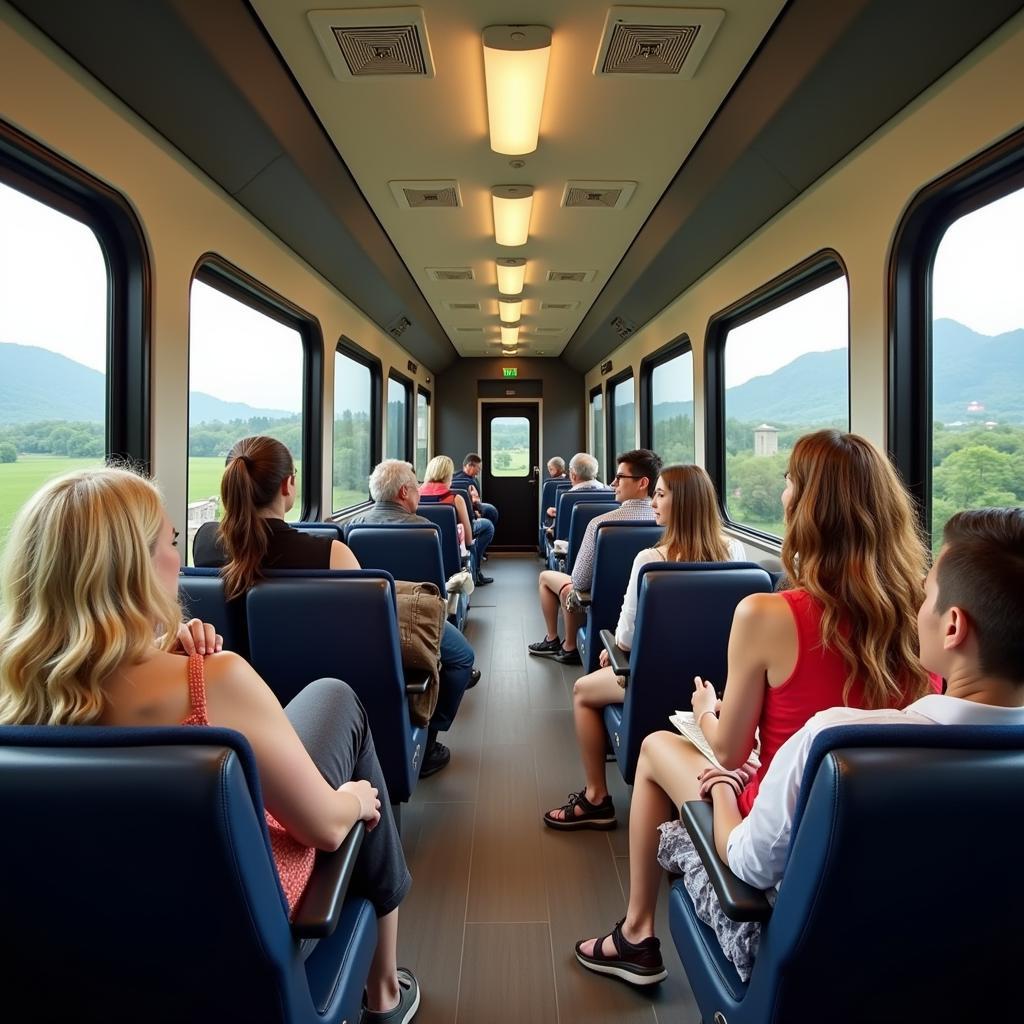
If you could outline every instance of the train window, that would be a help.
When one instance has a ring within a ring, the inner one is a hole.
[[[591,442],[590,453],[598,460],[598,479],[605,479],[615,474],[609,472],[605,462],[605,424],[603,404],[603,393],[600,386],[592,391],[590,397],[591,421],[590,428]]]
[[[411,386],[408,382],[394,375],[389,375],[387,390],[386,458],[409,460],[410,456],[408,439],[410,431],[409,411]]]
[[[609,453],[610,458],[614,458],[619,454],[634,449],[636,445],[635,402],[633,373],[629,371],[627,375],[609,383],[608,387],[611,394],[609,405],[611,444],[612,449]]]
[[[674,342],[665,352],[658,353],[644,361],[641,372],[641,406],[643,417],[642,443],[657,452],[664,464],[693,463],[695,450],[693,386],[693,356],[688,340]]]
[[[1024,188],[1020,187],[958,216],[944,230],[936,248],[931,283],[931,533],[934,550],[938,551],[945,522],[958,510],[990,506],[1024,505],[1024,330],[1024,299],[1020,290],[1024,274]]]
[[[107,451],[108,295],[110,288],[106,259],[98,237],[87,224],[38,199],[0,182],[0,375],[3,398],[0,413],[0,549],[18,509],[44,482],[70,470],[102,465]]]
[[[226,456],[235,442],[244,437],[260,434],[276,437],[290,449],[300,476],[303,472],[303,412],[305,347],[301,331],[247,300],[243,291],[204,267],[192,282],[190,300],[189,356],[188,507],[188,550],[201,523],[221,518],[220,485]],[[300,520],[303,511],[298,501],[286,518]]]
[[[378,392],[379,368],[354,350],[339,347],[335,356],[333,456],[333,508],[337,512],[368,501],[368,478],[373,467],[378,449],[376,434],[375,396]]]
[[[415,468],[418,478],[422,480],[428,460],[429,446],[430,416],[430,393],[420,388],[417,391]]]
[[[490,449],[491,462],[489,472],[492,477],[509,477],[526,478],[530,473],[529,458],[530,446],[530,422],[526,417],[496,417],[491,420],[490,429],[491,442]]]
[[[849,323],[847,278],[832,256],[813,260],[776,280],[713,321],[709,329],[709,377],[714,383],[714,392],[709,386],[709,400],[718,403],[720,411],[711,464],[716,468],[727,517],[734,524],[778,538],[784,529],[781,499],[788,456],[797,437],[824,427],[849,428]]]

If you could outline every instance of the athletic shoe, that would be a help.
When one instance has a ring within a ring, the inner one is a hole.
[[[554,657],[562,651],[562,646],[560,638],[556,637],[550,640],[547,639],[528,645],[528,650],[531,655],[546,657]]]
[[[553,656],[554,660],[562,664],[569,665],[581,665],[582,663],[578,649],[568,650],[562,646]]]
[[[420,992],[419,983],[411,971],[405,968],[398,968],[397,973],[400,991],[399,1000],[395,1007],[388,1011],[372,1011],[363,1006],[361,1024],[409,1024],[415,1016],[420,1003]]]
[[[425,755],[419,774],[419,778],[426,778],[438,772],[449,764],[451,757],[450,748],[435,740]]]

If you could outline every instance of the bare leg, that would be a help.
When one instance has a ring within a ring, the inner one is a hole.
[[[366,985],[367,1009],[380,1012],[391,1010],[398,1004],[400,993],[397,970],[398,908],[377,919],[378,935],[377,942]]]
[[[563,642],[563,647],[568,651],[576,650],[577,644],[577,632],[585,623],[585,615],[575,612],[563,610],[563,614],[565,630],[565,638]]]
[[[542,613],[544,617],[546,630],[545,640],[552,640],[558,636],[557,626],[559,609],[560,607],[558,597],[559,590],[571,579],[568,575],[550,570],[546,570],[540,573],[538,585]]]

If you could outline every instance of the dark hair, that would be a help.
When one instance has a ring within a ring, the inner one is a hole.
[[[223,571],[226,597],[231,599],[241,596],[255,584],[269,544],[269,532],[259,512],[273,503],[286,479],[295,473],[294,461],[289,449],[281,442],[268,436],[254,436],[241,439],[233,446],[226,459],[226,468],[221,481],[221,496],[224,513],[217,533],[227,558]]]
[[[482,464],[482,458],[478,453],[470,452],[464,458],[462,464],[463,466],[470,465],[478,465]]]
[[[987,675],[1024,685],[1024,550],[1024,507],[969,510],[956,513],[946,524],[936,574],[938,590],[936,605],[940,613],[956,605],[966,612],[977,636],[981,670]]]
[[[616,466],[620,463],[626,463],[637,475],[648,478],[648,497],[652,496],[656,487],[656,483],[662,467],[662,459],[654,452],[647,449],[635,449],[616,456]]]

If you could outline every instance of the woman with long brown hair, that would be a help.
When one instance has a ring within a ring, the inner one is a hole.
[[[886,457],[862,437],[829,428],[800,438],[791,453],[782,500],[786,525],[781,555],[788,579],[780,593],[748,595],[736,608],[729,641],[727,686],[719,707],[713,685],[696,676],[692,712],[722,768],[714,767],[687,739],[674,732],[656,732],[644,740],[635,776],[630,815],[630,894],[626,916],[607,936],[576,943],[576,957],[584,967],[640,985],[655,984],[667,976],[653,927],[661,871],[657,860],[659,826],[675,817],[675,807],[701,797],[712,781],[727,777],[737,792],[740,813],[748,815],[762,779],[779,747],[817,712],[832,707],[901,708],[939,687],[940,681],[929,677],[918,661],[916,621],[928,557],[909,496]],[[752,758],[756,732],[760,738],[760,765]]]
[[[637,605],[638,576],[643,565],[658,561],[677,562],[735,561],[744,559],[744,549],[738,541],[724,536],[714,487],[704,468],[694,465],[675,465],[662,468],[651,500],[656,522],[666,529],[659,544],[638,553],[632,567],[615,633],[617,645],[626,651],[631,648]],[[616,826],[615,808],[607,789],[603,711],[605,705],[623,702],[623,682],[610,667],[607,652],[601,650],[601,668],[575,681],[573,695],[574,721],[586,779],[585,789],[571,795],[567,804],[544,814],[544,823],[553,829],[572,830],[587,828],[610,829]]]

